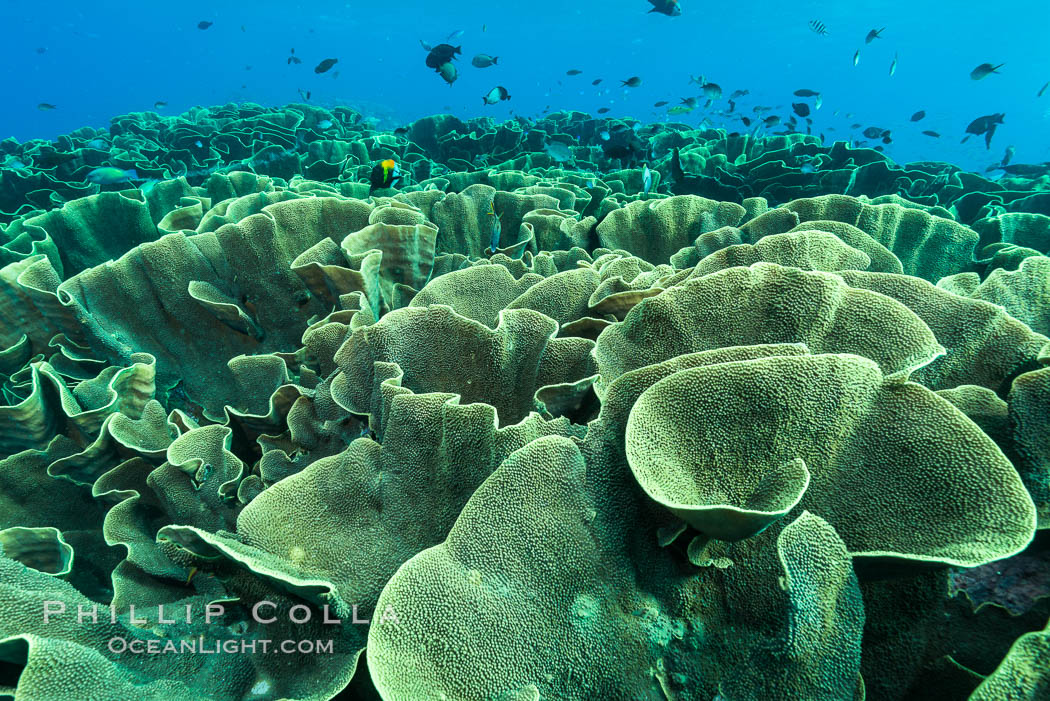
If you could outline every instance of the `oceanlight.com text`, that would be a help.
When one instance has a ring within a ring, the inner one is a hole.
[[[275,640],[265,639],[247,640],[241,639],[207,640],[202,636],[194,639],[182,640],[130,639],[119,636],[109,639],[107,646],[110,652],[118,655],[127,654],[293,654],[309,655],[314,654],[332,654],[334,650],[334,640]]]

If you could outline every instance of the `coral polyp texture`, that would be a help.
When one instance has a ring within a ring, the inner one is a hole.
[[[1045,178],[989,180],[942,163],[895,164],[881,153],[798,134],[768,138],[559,112],[534,123],[432,116],[384,133],[353,110],[245,105],[199,108],[175,118],[136,113],[47,142],[0,141],[9,166],[0,171],[0,695],[20,699],[294,700],[829,701],[940,699],[1045,699],[1050,690],[1050,282],[1050,187]],[[646,189],[641,164],[607,157],[598,133],[637,133],[651,144]],[[392,190],[369,186],[373,165],[394,158],[404,176]],[[137,172],[140,180],[99,185],[84,178],[100,164]],[[570,144],[571,161],[547,154],[548,141]]]

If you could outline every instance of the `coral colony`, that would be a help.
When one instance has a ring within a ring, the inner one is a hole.
[[[782,701],[1050,698],[1050,512],[1050,198],[1046,166],[1008,163],[997,181],[939,161],[899,165],[878,149],[798,132],[765,135],[557,111],[537,120],[431,116],[385,131],[350,108],[240,103],[174,114],[135,113],[49,141],[0,141],[0,320],[0,547],[0,693],[19,699],[260,700],[264,699]],[[454,80],[451,45],[430,61]],[[1003,115],[991,115],[969,132],[988,139]],[[653,2],[655,14],[678,15],[676,2]],[[722,88],[699,77],[704,96],[720,99]],[[510,99],[502,87],[484,96],[486,106]],[[889,131],[872,127],[875,143],[889,143]],[[834,37],[816,21],[814,42]]]

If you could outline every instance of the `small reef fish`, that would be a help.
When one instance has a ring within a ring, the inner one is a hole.
[[[859,64],[860,50],[858,49],[855,53],[852,60],[853,64],[854,68],[855,67]]]
[[[421,39],[420,38],[419,42],[423,49],[428,52],[432,51],[434,47],[430,44]]]
[[[763,123],[768,127],[772,127],[780,124],[781,120],[779,116],[774,115],[763,119]]]
[[[320,129],[325,130],[331,128],[333,125],[333,121],[325,119],[318,122],[317,127]]]
[[[458,71],[454,65],[450,63],[445,63],[438,67],[437,71],[442,78],[451,87],[458,77]]]
[[[163,101],[158,101],[154,103],[154,107],[156,110],[160,110],[166,108],[168,105],[168,103]]]
[[[334,66],[338,62],[338,58],[326,58],[319,63],[314,69],[315,74],[321,74],[326,72]]]
[[[935,138],[940,138],[941,135],[938,132],[930,130],[926,130],[921,132],[924,135]]]
[[[818,94],[815,99],[814,104],[814,108],[818,110],[822,107],[823,99],[822,95]]]
[[[637,87],[641,85],[642,79],[637,76],[631,76],[627,80],[621,81],[622,86],[627,87]]]
[[[494,253],[497,251],[501,235],[501,224],[500,217],[495,213],[493,203],[490,201],[488,212],[485,213],[493,218],[493,222],[491,227],[490,242],[490,247],[485,251]]]
[[[993,136],[998,125],[1003,123],[1005,114],[1003,113],[994,113],[996,114],[982,116],[972,121],[966,128],[966,135],[960,143],[964,143],[969,139],[971,135],[984,135],[987,149],[990,149],[990,143]]]
[[[652,13],[658,13],[670,16],[681,16],[681,9],[678,3],[678,0],[648,0],[654,7],[647,12]]]
[[[890,64],[890,76],[897,72],[897,54],[893,54],[893,63]]]
[[[309,101],[311,96],[311,91],[307,90],[300,89],[298,89],[299,94],[305,101]]]
[[[818,20],[814,19],[808,23],[809,28],[815,33],[822,36],[828,36],[829,32],[827,26],[822,22]]]
[[[712,83],[705,83],[702,87],[702,92],[706,98],[710,101],[716,100],[721,98],[723,93],[721,88],[718,84]]]
[[[498,56],[493,57],[486,54],[478,54],[471,60],[471,65],[477,68],[486,68],[498,64]]]
[[[653,180],[651,171],[648,169],[647,164],[643,166],[642,180],[643,184],[643,194],[647,195],[650,191],[652,186]]]
[[[582,74],[583,71],[576,69],[571,69],[566,71],[566,75],[570,76],[574,76]]]
[[[603,79],[599,78],[592,81],[592,86],[596,86],[600,84],[601,83]]]
[[[611,137],[609,130],[603,130],[598,133],[600,139],[604,141],[608,141]]]
[[[202,21],[197,24],[197,28],[200,30],[206,30],[211,27],[214,23],[210,21]]]
[[[1050,81],[1048,81],[1048,82],[1044,84],[1038,92],[1037,94],[1037,98],[1043,96],[1043,95],[1046,91],[1049,86],[1050,88]]]
[[[807,117],[810,113],[810,109],[808,105],[804,103],[792,103],[792,109],[798,116],[803,117]]]
[[[543,147],[544,152],[548,154],[552,159],[559,163],[573,160],[574,156],[569,146],[561,142],[555,141],[547,141]]]
[[[863,132],[864,136],[870,139],[874,139],[882,137],[885,133],[889,132],[879,127],[867,127]]]
[[[666,105],[670,102],[661,100],[657,102],[652,106],[657,107],[661,107]]]
[[[460,29],[462,30],[457,30],[452,32],[446,37],[446,41],[453,41],[459,38],[464,35],[464,30]]]
[[[48,50],[44,47],[37,47],[34,51],[38,54],[43,54]]]
[[[611,111],[610,108],[604,107],[597,109],[597,113],[600,114],[605,114]]]
[[[999,165],[1001,167],[1005,167],[1009,165],[1014,155],[1015,151],[1015,147],[1011,145],[1006,148],[1006,149],[1003,157]]]
[[[731,99],[737,99],[745,96],[749,94],[749,90],[743,89],[738,89],[733,92],[730,96]]]
[[[814,97],[820,95],[819,92],[808,89],[801,89],[794,91],[794,95],[798,97]]]
[[[751,119],[745,116],[740,118],[742,119],[741,120],[744,125],[745,126],[749,127],[752,123]]]
[[[886,30],[884,26],[883,28],[879,29],[873,29],[868,32],[865,38],[865,44],[870,44],[874,39],[881,38],[881,33]]]
[[[461,46],[454,46],[442,43],[432,48],[429,52],[425,62],[428,67],[439,71],[441,66],[450,62],[454,59],[456,55],[462,53]]]
[[[1024,164],[1002,165],[988,169],[990,170],[1002,170],[1006,174],[1032,178],[1050,174],[1050,162],[1045,162],[1041,164]]]
[[[680,114],[686,114],[692,112],[694,108],[687,105],[676,105],[668,109],[668,113],[677,115]]]
[[[295,64],[297,65],[302,63],[301,59],[295,56],[289,56],[286,63],[289,65]]]
[[[395,187],[399,181],[403,178],[399,167],[394,159],[386,159],[375,165],[370,174],[370,194],[373,190]]]
[[[681,98],[680,103],[690,109],[692,109],[696,107],[698,103],[698,99],[694,97],[688,97],[686,98]]]
[[[137,172],[133,169],[125,170],[114,167],[100,167],[89,172],[85,178],[86,181],[95,184],[104,185],[121,183],[139,179]]]
[[[994,73],[999,74],[998,69],[1002,67],[1005,63],[994,66],[989,63],[982,63],[970,72],[970,78],[973,80],[980,80]]]
[[[920,110],[916,112],[911,116],[910,121],[917,122],[923,119],[926,115],[925,111]]]
[[[41,103],[37,105],[37,109],[41,111],[52,111],[57,109],[57,106],[49,103]]]
[[[496,86],[487,93],[483,98],[483,104],[488,105],[492,105],[505,100],[509,100],[511,97],[506,88],[502,86]]]

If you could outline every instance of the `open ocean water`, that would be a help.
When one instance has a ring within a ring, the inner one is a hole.
[[[0,701],[43,701],[1050,701],[1050,5],[1044,0],[754,3],[665,0],[485,2],[5,2],[0,7]]]

